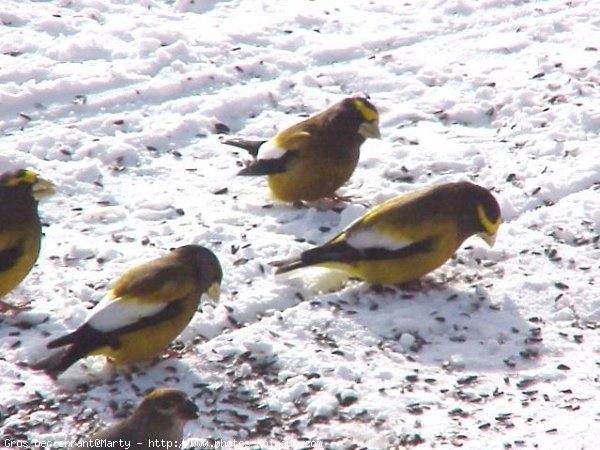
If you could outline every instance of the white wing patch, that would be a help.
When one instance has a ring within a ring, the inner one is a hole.
[[[266,142],[260,147],[257,155],[257,159],[261,160],[270,159],[280,159],[285,155],[286,151],[280,147],[276,146],[274,143],[274,139],[271,139]]]
[[[345,241],[352,247],[357,249],[380,248],[391,250],[399,250],[408,246],[414,243],[413,241],[401,240],[394,239],[373,229],[364,229],[351,233],[345,237]]]
[[[143,318],[151,317],[157,314],[169,304],[167,303],[156,304],[150,305],[138,302],[133,299],[129,299],[126,301],[119,300],[108,295],[94,308],[92,315],[87,319],[86,323],[95,329],[102,332],[110,332],[137,322]]]

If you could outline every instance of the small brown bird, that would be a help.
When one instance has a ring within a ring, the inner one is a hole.
[[[329,241],[318,247],[304,251],[299,257],[273,263],[277,268],[275,273],[283,273],[300,268],[314,265],[341,270],[374,284],[389,284],[404,283],[415,280],[444,264],[467,238],[476,233],[492,247],[501,221],[500,207],[491,192],[484,188],[469,182],[458,182],[439,185],[401,195],[381,203],[351,224],[346,229]]]
[[[315,201],[324,198],[343,200],[347,199],[335,194],[336,190],[344,184],[352,175],[359,161],[360,147],[367,138],[380,138],[379,115],[376,109],[366,98],[359,97],[346,98],[323,111],[278,133],[270,140],[255,141],[240,139],[227,140],[222,143],[246,149],[255,159],[238,175],[258,176],[267,174],[269,187],[274,198],[279,201],[288,202]]]
[[[56,191],[53,184],[41,178],[35,173],[29,170],[17,170],[0,175],[0,299],[14,289],[29,273],[36,262],[40,252],[42,229],[38,211],[38,200],[51,195]],[[12,305],[0,300],[0,311],[18,311],[25,308],[25,305]]]
[[[107,296],[93,309],[90,317],[78,329],[47,344],[48,349],[65,347],[62,351],[32,365],[33,370],[45,370],[49,375],[56,377],[81,358],[93,355],[102,355],[119,365],[151,360],[160,354],[188,325],[198,308],[201,296],[206,293],[216,301],[219,296],[219,290],[222,277],[222,271],[218,258],[209,250],[199,245],[187,245],[176,249],[164,256],[133,268],[124,273],[116,282]]]
[[[146,395],[132,415],[117,424],[93,434],[85,441],[92,442],[99,440],[104,440],[113,444],[113,446],[121,440],[121,448],[147,449],[166,448],[180,448],[183,438],[184,427],[187,422],[199,418],[199,409],[184,392],[174,389],[158,389]]]

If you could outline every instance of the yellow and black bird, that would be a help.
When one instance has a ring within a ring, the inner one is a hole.
[[[476,234],[493,246],[501,220],[501,211],[498,203],[489,190],[469,182],[457,182],[438,185],[401,195],[383,202],[352,223],[342,232],[321,246],[305,251],[298,257],[273,263],[277,268],[275,273],[282,273],[308,266],[319,266],[338,269],[374,284],[389,284],[404,283],[415,280],[439,267],[449,259],[466,238]]]
[[[40,251],[42,231],[40,219],[38,213],[38,201],[42,198],[51,195],[56,191],[53,184],[41,178],[34,171],[21,169],[0,175],[0,299],[15,288],[29,273],[37,260]],[[16,306],[0,300],[0,311],[23,309],[24,305]]]
[[[269,188],[274,199],[285,202],[315,201],[324,198],[331,198],[335,200],[346,200],[336,194],[336,190],[344,184],[352,175],[358,163],[361,145],[368,138],[380,138],[379,115],[375,106],[363,97],[346,98],[323,111],[276,134],[273,138],[267,141],[253,141],[241,139],[226,140],[222,143],[246,149],[255,159],[237,175],[267,175]]]
[[[114,445],[121,441],[123,448],[143,449],[158,448],[180,448],[183,438],[184,427],[187,422],[199,418],[199,409],[182,390],[170,389],[159,389],[147,394],[131,416],[108,428],[98,431],[84,441],[93,442],[97,440],[103,440]]]
[[[78,329],[47,344],[48,349],[64,347],[61,352],[32,365],[34,370],[45,370],[49,375],[56,377],[81,358],[93,355],[104,355],[117,365],[126,364],[150,360],[159,355],[181,332],[189,323],[197,310],[201,296],[205,293],[217,301],[222,277],[222,269],[216,256],[204,246],[188,245],[176,249],[164,256],[128,270],[118,279],[108,294],[92,311],[90,317]]]

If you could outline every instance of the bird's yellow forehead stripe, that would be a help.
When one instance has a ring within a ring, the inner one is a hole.
[[[378,113],[371,108],[366,105],[361,99],[353,99],[353,103],[355,107],[361,114],[365,120],[370,122],[377,121],[379,117]]]
[[[154,399],[162,397],[165,398],[171,397],[173,399],[178,399],[185,400],[185,396],[180,392],[174,389],[162,388],[164,389],[157,389],[153,391],[146,395],[146,399]]]
[[[490,221],[486,214],[484,209],[481,205],[477,205],[477,215],[480,222],[483,226],[485,230],[488,234],[492,235],[496,233],[501,223],[501,216],[494,222]]]
[[[6,179],[3,184],[5,186],[16,186],[23,183],[30,184],[35,184],[38,179],[38,177],[36,173],[29,170],[21,170],[14,174],[16,175]]]

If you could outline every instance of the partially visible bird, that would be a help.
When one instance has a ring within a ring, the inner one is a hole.
[[[41,178],[34,171],[21,169],[0,175],[0,299],[15,288],[29,273],[36,262],[40,252],[42,229],[38,211],[38,200],[51,195],[55,192],[55,185]],[[24,305],[12,305],[0,300],[0,311],[17,311],[23,309]]]
[[[277,268],[275,273],[282,273],[308,266],[319,266],[338,269],[374,284],[393,284],[414,281],[445,263],[468,237],[477,234],[492,247],[502,218],[498,202],[489,190],[469,182],[457,182],[438,185],[401,195],[383,202],[352,223],[344,230],[332,239],[320,246],[303,252],[299,257],[273,263]]]
[[[76,330],[47,344],[48,349],[66,347],[60,352],[32,365],[34,370],[45,370],[49,375],[56,377],[81,358],[92,355],[103,355],[116,364],[120,365],[150,360],[159,355],[181,332],[189,323],[197,310],[201,296],[205,293],[217,301],[222,277],[222,269],[216,256],[204,246],[188,245],[176,249],[164,256],[130,269],[118,279],[106,297],[93,309],[90,317]]]
[[[123,448],[145,449],[158,448],[180,448],[183,438],[184,427],[187,422],[199,418],[199,409],[182,390],[170,389],[158,389],[146,395],[131,416],[108,428],[98,431],[85,440],[91,443],[97,440],[104,440],[111,443],[113,448],[121,440]]]
[[[360,147],[367,138],[380,138],[379,115],[375,106],[363,97],[346,98],[323,111],[278,133],[270,140],[255,141],[240,139],[224,140],[224,144],[236,146],[247,150],[255,159],[237,175],[267,175],[269,188],[275,199],[284,202],[314,201],[324,198],[339,200],[347,199],[336,195],[336,190],[344,184],[352,175],[359,161]]]

